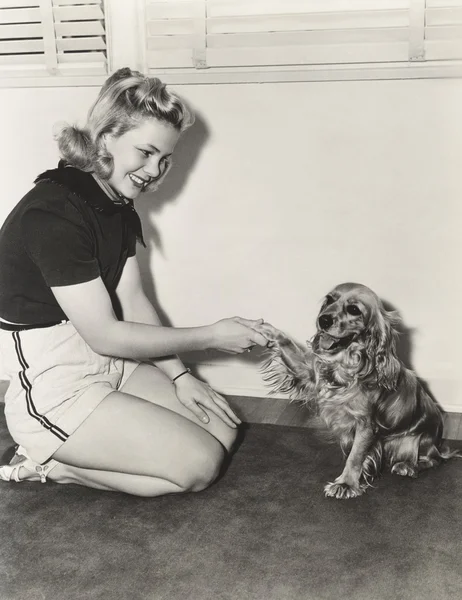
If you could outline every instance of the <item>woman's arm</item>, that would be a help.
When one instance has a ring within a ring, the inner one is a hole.
[[[174,328],[145,324],[133,321],[119,321],[114,312],[110,298],[101,277],[84,283],[51,288],[58,302],[66,315],[94,351],[106,355],[143,360],[172,355],[183,352],[213,348],[226,352],[239,353],[256,344],[266,346],[267,341],[263,335],[251,328],[260,322],[237,317],[222,320],[211,325],[185,328]]]
[[[145,294],[143,288],[138,262],[135,256],[128,259],[125,265],[116,293],[121,306],[124,320],[143,323],[158,326],[163,326],[154,307]],[[152,362],[162,370],[172,379],[177,375],[185,371],[185,366],[176,354],[156,359],[152,359]]]

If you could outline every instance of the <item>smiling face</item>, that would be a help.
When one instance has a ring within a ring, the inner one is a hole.
[[[317,332],[313,342],[313,346],[317,352],[324,352],[332,354],[346,348],[362,334],[366,329],[373,312],[379,310],[380,301],[374,292],[362,284],[346,283],[334,288],[325,298],[317,319]]]
[[[168,167],[174,149],[181,133],[171,125],[155,118],[149,118],[144,120],[137,126],[118,137],[106,136],[106,147],[113,160],[113,172],[108,182],[115,191],[127,198],[134,199],[151,183],[161,177]]]

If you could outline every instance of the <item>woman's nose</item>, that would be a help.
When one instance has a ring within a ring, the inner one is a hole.
[[[156,157],[151,157],[149,161],[145,164],[144,169],[145,173],[150,177],[153,178],[157,178],[160,174],[160,170],[159,159]]]

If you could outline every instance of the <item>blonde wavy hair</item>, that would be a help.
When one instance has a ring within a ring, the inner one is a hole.
[[[126,68],[121,68],[108,78],[102,87],[96,100],[89,111],[86,125],[82,127],[66,124],[60,126],[55,129],[55,136],[61,156],[68,164],[87,172],[93,172],[102,179],[106,180],[111,177],[113,170],[113,158],[106,149],[105,136],[110,135],[117,138],[139,125],[144,119],[155,118],[172,126],[177,130],[183,132],[195,122],[193,113],[181,98],[169,90],[158,78],[146,77],[139,72]],[[144,191],[151,191],[157,188],[169,169],[169,164],[154,182],[148,185]]]

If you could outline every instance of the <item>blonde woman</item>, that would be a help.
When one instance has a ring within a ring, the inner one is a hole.
[[[38,176],[33,188],[12,211],[0,231],[0,349],[10,380],[5,400],[5,413],[10,434],[19,446],[10,464],[0,467],[0,479],[7,481],[52,481],[147,496],[203,490],[215,480],[226,455],[231,451],[240,421],[224,398],[185,369],[177,353],[211,348],[237,354],[268,343],[256,329],[261,321],[233,317],[200,327],[180,328],[164,327],[143,291],[136,255],[136,242],[143,242],[141,224],[132,203],[142,192],[154,190],[166,174],[181,133],[195,120],[184,102],[160,81],[123,68],[110,77],[103,86],[83,128],[65,126],[57,136],[61,157],[59,166]]]

